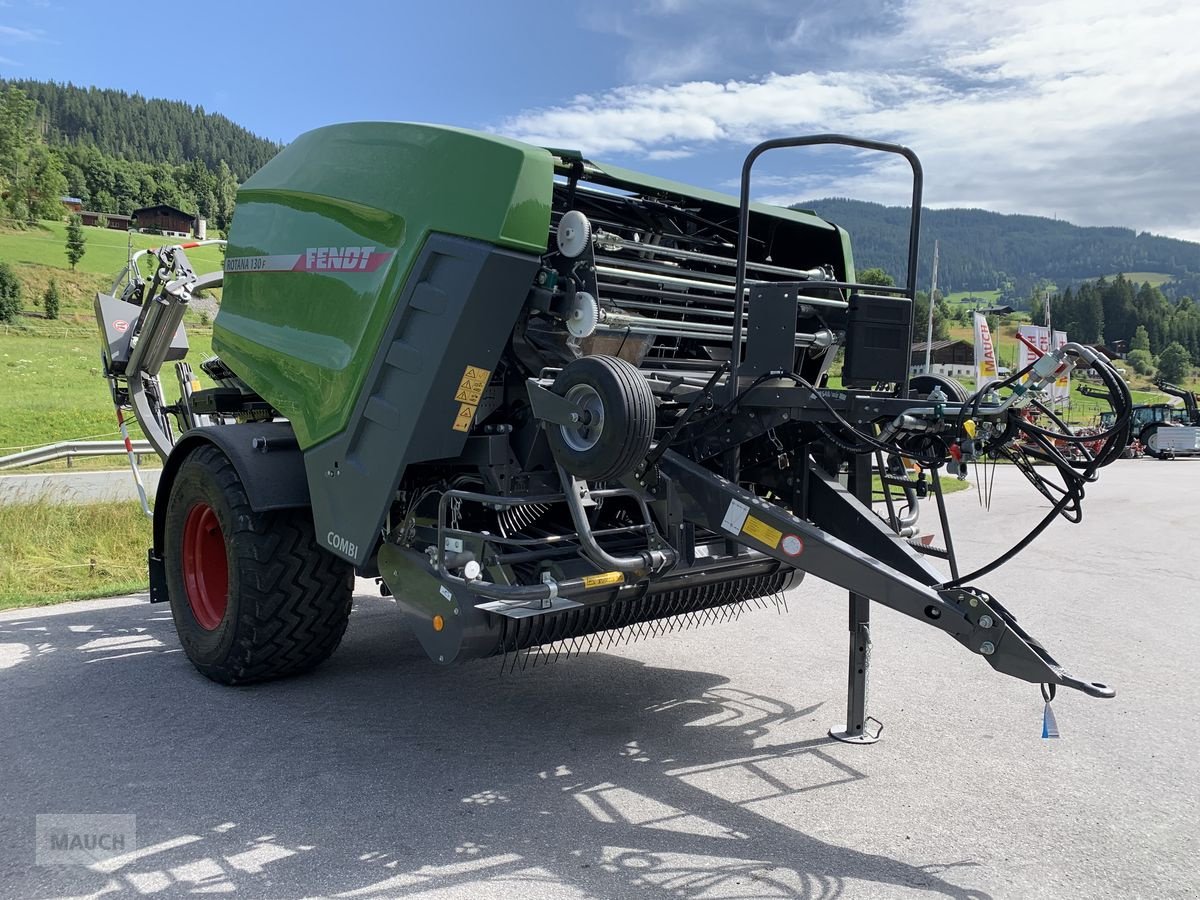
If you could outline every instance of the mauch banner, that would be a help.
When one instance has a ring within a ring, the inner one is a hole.
[[[976,390],[982,390],[990,384],[999,380],[995,347],[985,315],[975,312],[974,319]]]
[[[1065,404],[1069,404],[1071,391],[1070,384],[1070,378],[1069,371],[1058,378],[1052,390],[1052,395],[1055,400]],[[1066,332],[1061,331],[1054,331],[1054,347],[1057,349],[1065,345],[1068,341]]]
[[[1024,338],[1044,353],[1051,349],[1051,330],[1045,327],[1032,325],[1023,325],[1018,328],[1018,336]],[[1068,403],[1070,395],[1070,375],[1063,375],[1049,389],[1049,395],[1054,402]],[[1023,369],[1034,361],[1035,355],[1023,341],[1018,340],[1018,369]],[[1067,343],[1067,334],[1062,331],[1053,331],[1053,347],[1057,349]]]

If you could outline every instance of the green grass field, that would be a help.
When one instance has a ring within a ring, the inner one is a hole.
[[[113,502],[74,506],[39,503],[0,506],[0,609],[53,603],[65,600],[110,595],[146,589],[146,548],[151,544],[150,523],[136,503]]]
[[[0,455],[55,441],[85,438],[108,439],[116,436],[117,426],[100,367],[97,331],[92,310],[95,291],[108,289],[115,274],[126,264],[127,233],[86,227],[87,252],[73,273],[67,266],[64,248],[66,224],[59,222],[45,222],[28,230],[0,229],[0,259],[12,265],[23,285],[23,313],[15,324],[0,326]],[[211,353],[211,330],[198,326],[199,313],[188,311],[192,363]],[[60,319],[51,321],[42,316],[41,297],[51,278],[55,278],[61,297]],[[188,257],[199,272],[213,271],[221,267],[221,256],[216,246],[195,249]],[[137,234],[131,236],[135,249],[154,247],[175,239]],[[140,436],[136,423],[131,422],[131,435]],[[169,368],[164,370],[164,380],[173,377]]]
[[[1171,280],[1172,276],[1168,274],[1153,272],[1130,272],[1123,273],[1126,280],[1139,287],[1144,283],[1149,283],[1152,287],[1157,287]],[[1103,276],[1103,277],[1110,281],[1116,278],[1118,273],[1113,273]],[[1094,276],[1085,280],[1097,280],[1100,276]]]
[[[106,382],[100,371],[98,336],[90,328],[68,337],[20,333],[0,334],[0,455],[55,441],[82,438],[110,439],[115,437],[117,425]],[[195,364],[211,353],[211,334],[190,327],[188,334],[191,347],[189,358]],[[164,386],[171,388],[166,382],[174,377],[171,369],[164,367]],[[130,416],[131,436],[141,436]]]
[[[0,229],[0,260],[19,265],[37,265],[69,269],[65,252],[66,223],[57,221],[42,221],[37,226],[22,230],[7,228]],[[131,239],[134,251],[165,245],[185,242],[189,240],[127,232],[85,226],[86,251],[76,268],[77,273],[103,275],[109,282],[126,263],[128,246]],[[204,273],[220,269],[223,257],[216,245],[189,250],[188,257],[197,272]]]
[[[68,266],[64,250],[66,225],[61,222],[43,222],[26,230],[0,227],[0,260],[11,265],[22,285],[22,314],[15,325],[0,326],[0,333],[8,333],[15,328],[33,333],[60,335],[77,328],[95,329],[92,309],[96,291],[109,291],[114,278],[127,262],[127,241],[131,239],[135,251],[182,240],[84,226],[87,252],[73,272]],[[189,251],[188,258],[197,272],[202,274],[220,269],[223,262],[218,246],[212,245]],[[60,293],[61,305],[59,319],[51,321],[43,316],[42,297],[52,277]],[[194,325],[202,321],[200,312],[189,309],[184,321]],[[142,273],[151,271],[147,261],[142,259]]]
[[[999,299],[1000,291],[996,290],[991,290],[981,291],[978,290],[974,291],[963,291],[953,292],[943,295],[948,303],[958,303],[982,301],[983,303],[994,305]]]

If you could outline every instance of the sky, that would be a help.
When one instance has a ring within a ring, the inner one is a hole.
[[[1117,225],[1200,242],[1200,3],[1114,0],[611,0],[601,3],[463,0],[295,2],[214,0],[168,7],[109,0],[0,0],[0,75],[109,87],[195,103],[283,143],[316,126],[351,120],[400,120],[452,124],[584,151],[584,156],[735,193],[743,156],[760,139],[835,131],[904,144],[917,151],[925,169],[925,205],[1053,216],[1083,225]],[[783,204],[839,195],[900,205],[911,197],[908,168],[885,156],[840,148],[769,153],[755,170],[755,197]]]

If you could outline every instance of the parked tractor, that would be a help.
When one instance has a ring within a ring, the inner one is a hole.
[[[1134,405],[1130,413],[1130,445],[1142,453],[1157,459],[1167,459],[1200,455],[1200,407],[1193,392],[1158,378],[1153,384],[1162,392],[1183,400],[1183,408],[1164,403]],[[1110,392],[1083,384],[1080,389],[1085,396],[1108,400]],[[1116,413],[1110,410],[1099,415],[1099,428],[1109,429],[1116,420]]]
[[[739,199],[548,149],[450,127],[359,122],[322,128],[299,137],[240,187],[222,274],[196,276],[182,246],[156,249],[146,275],[135,261],[96,303],[117,414],[128,408],[165,461],[155,501],[149,564],[152,602],[169,602],[183,649],[196,668],[215,681],[236,686],[311,670],[334,652],[348,624],[355,573],[376,579],[409,614],[422,648],[439,665],[497,656],[521,665],[605,645],[624,629],[653,633],[774,603],[811,573],[851,591],[850,702],[842,738],[866,742],[865,675],[870,643],[868,598],[945,632],[1000,672],[1037,684],[1111,698],[1112,687],[1071,676],[999,601],[970,583],[1028,544],[1028,537],[994,563],[960,577],[948,528],[943,549],[917,539],[917,490],[934,494],[945,525],[938,470],[950,460],[1010,457],[1043,493],[1052,475],[1060,479],[1047,520],[1077,517],[1084,485],[1128,443],[1130,393],[1105,358],[1071,343],[971,397],[908,381],[922,184],[919,161],[906,147],[836,135],[780,139],[756,147],[746,159]],[[847,232],[811,213],[749,202],[751,167],[764,152],[821,143],[900,155],[914,171],[906,285],[886,287],[858,283]],[[1070,430],[1033,424],[1023,412],[1044,405],[1045,388],[1073,367],[1091,368],[1109,388],[1116,418],[1095,449],[1068,460],[1055,446]],[[203,387],[187,362],[182,317],[197,290],[223,286]],[[900,493],[877,514],[871,507],[872,472]],[[168,403],[159,371],[173,360],[179,398]],[[839,383],[829,378],[840,350],[845,354]]]

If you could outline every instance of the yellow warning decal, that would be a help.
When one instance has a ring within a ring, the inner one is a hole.
[[[461,403],[477,406],[490,378],[490,370],[468,365],[466,367],[455,396],[455,400]]]
[[[582,580],[586,589],[616,585],[624,583],[625,578],[623,573],[619,572],[609,572],[595,575],[584,576]]]
[[[475,405],[462,403],[457,414],[456,418],[452,427],[456,431],[465,432],[469,431],[473,419],[477,408]]]
[[[748,515],[742,527],[742,533],[747,534],[764,544],[773,549],[777,547],[782,536],[781,532],[763,521]]]

